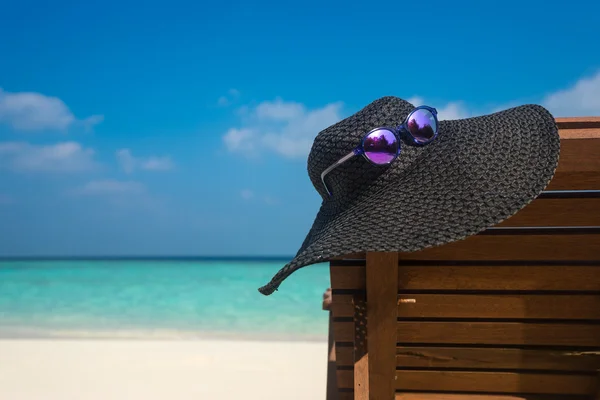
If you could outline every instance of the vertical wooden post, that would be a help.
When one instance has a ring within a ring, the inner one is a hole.
[[[333,316],[331,310],[329,310],[329,319],[328,352],[327,377],[326,396],[326,400],[338,400],[339,395],[338,392],[336,362],[336,356],[335,341],[333,333]]]
[[[369,384],[368,375],[369,359],[367,337],[367,315],[366,296],[357,294],[353,296],[354,316],[354,370],[354,398],[357,400],[369,400]]]
[[[355,399],[366,400],[393,400],[395,396],[395,372],[396,368],[395,355],[395,350],[397,339],[397,303],[398,281],[398,253],[390,253],[368,252],[366,256],[366,316],[367,334],[366,347],[367,353],[362,360],[366,365],[355,364]]]

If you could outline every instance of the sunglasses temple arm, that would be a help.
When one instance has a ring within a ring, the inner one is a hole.
[[[333,170],[345,162],[358,154],[358,150],[353,150],[353,151],[340,159],[335,163],[330,166],[321,173],[321,178],[323,185],[325,188],[329,196],[331,197],[332,195],[328,187],[325,182],[325,176]]]

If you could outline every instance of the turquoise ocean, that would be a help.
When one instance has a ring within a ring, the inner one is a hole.
[[[322,309],[322,295],[329,285],[328,264],[308,266],[296,272],[273,295],[265,297],[256,290],[264,284],[285,264],[286,260],[250,259],[246,260],[192,259],[107,259],[73,260],[0,260],[0,337],[69,338],[163,338],[167,339],[224,338],[315,340],[326,340],[328,316]]]

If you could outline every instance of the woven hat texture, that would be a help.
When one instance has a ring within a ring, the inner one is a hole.
[[[380,126],[395,127],[402,123],[415,106],[400,98],[388,96],[378,99],[351,116],[319,132],[308,157],[308,175],[323,200],[312,227],[294,258],[274,275],[271,281],[258,290],[265,295],[271,295],[287,277],[300,268],[347,254],[372,251],[411,252],[460,240],[478,233],[507,219],[535,199],[548,185],[558,165],[560,142],[554,117],[540,105],[523,105],[488,115],[456,120],[440,121],[438,138],[426,146],[417,146],[402,138],[400,156],[389,166],[374,166],[361,156],[354,157],[327,175],[326,180],[334,197],[328,197],[320,178],[321,172],[357,147],[366,132]]]

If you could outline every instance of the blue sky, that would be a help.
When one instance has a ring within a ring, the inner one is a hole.
[[[0,256],[87,255],[292,255],[310,228],[320,201],[306,174],[306,156],[317,132],[356,111],[381,96],[392,95],[437,107],[443,119],[485,114],[505,107],[532,102],[547,106],[556,116],[600,115],[600,27],[597,23],[599,2],[486,1],[370,2],[212,2],[47,2],[23,0],[0,5],[0,235]]]

